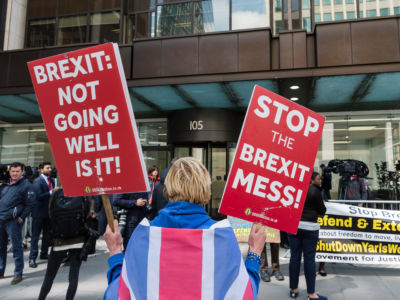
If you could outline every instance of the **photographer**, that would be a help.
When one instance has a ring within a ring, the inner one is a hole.
[[[11,240],[13,252],[13,256],[15,265],[14,274],[11,284],[16,284],[22,281],[22,276],[24,265],[24,258],[22,244],[22,227],[25,219],[31,211],[33,202],[35,201],[35,194],[31,185],[23,176],[24,172],[22,163],[16,162],[11,164],[9,169],[10,179],[9,183],[2,186],[0,197],[0,279],[4,278],[4,274],[6,266],[7,250],[8,237]]]
[[[88,254],[93,243],[98,237],[98,232],[88,227],[88,223],[93,206],[93,201],[86,197],[68,197],[64,196],[63,190],[59,188],[52,196],[50,200],[49,213],[51,224],[52,243],[53,245],[49,256],[47,268],[44,280],[39,295],[38,300],[44,300],[50,291],[55,277],[61,264],[66,257],[68,257],[70,267],[69,274],[69,284],[66,296],[66,300],[72,300],[75,296],[78,285],[79,272],[82,261],[86,261]]]
[[[126,217],[126,227],[123,234],[123,245],[126,250],[130,238],[137,225],[142,221],[146,214],[146,207],[148,194],[145,191],[140,193],[136,193],[118,194],[114,195],[113,200],[113,205],[127,210]]]

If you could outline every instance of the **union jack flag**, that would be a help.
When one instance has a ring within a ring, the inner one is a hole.
[[[200,300],[239,299],[252,300],[257,299],[256,289],[247,273],[237,241],[229,222],[226,220],[216,223],[208,229],[174,229],[151,226],[146,218],[136,228],[131,238],[126,251],[119,281],[115,280],[109,287],[105,299],[110,300],[143,300],[192,299]]]

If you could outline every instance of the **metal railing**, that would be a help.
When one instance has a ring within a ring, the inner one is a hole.
[[[400,200],[329,200],[329,202],[340,203],[351,205],[360,206],[368,208],[382,209],[389,210],[400,210]]]

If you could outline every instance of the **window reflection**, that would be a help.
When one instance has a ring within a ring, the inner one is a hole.
[[[176,4],[171,4],[167,5],[159,6],[157,10],[157,36],[165,36],[186,35],[192,33],[192,3],[180,3]]]
[[[118,42],[119,38],[120,24],[120,14],[117,12],[112,12],[110,13],[100,13],[91,15],[90,30],[90,41],[93,42],[103,43],[108,42]]]
[[[45,19],[43,20],[37,20],[29,22],[28,35],[28,40],[27,47],[40,47],[51,46],[55,45],[55,19]]]
[[[199,33],[220,31],[229,30],[229,0],[209,0],[205,1],[194,3],[194,33]]]
[[[87,21],[86,14],[82,16],[65,17],[59,19],[57,45],[73,44],[78,43],[84,43],[86,40],[86,27]]]
[[[270,23],[269,18],[269,0],[250,0],[246,1],[238,0],[232,0],[232,30],[251,28],[268,27]]]

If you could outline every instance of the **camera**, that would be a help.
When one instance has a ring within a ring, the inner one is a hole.
[[[125,231],[127,218],[127,210],[125,209],[121,209],[117,211],[118,225],[118,226],[120,230],[121,235],[123,235]]]
[[[336,159],[329,161],[327,168],[326,166],[325,168],[325,172],[332,172],[336,174],[338,173],[340,176],[345,177],[349,177],[353,175],[357,175],[359,177],[366,177],[369,173],[369,168],[364,162],[356,160],[351,159],[347,159],[343,160]]]
[[[8,182],[10,178],[8,170],[8,165],[0,164],[0,184]]]

